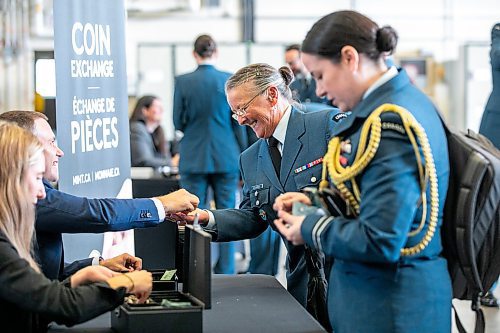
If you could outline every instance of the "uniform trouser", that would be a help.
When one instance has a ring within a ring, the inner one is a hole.
[[[239,179],[239,172],[232,173],[213,173],[207,174],[181,173],[180,183],[181,187],[198,196],[200,200],[199,208],[204,209],[209,208],[208,197],[208,189],[212,188],[215,205],[217,209],[231,208],[235,208],[235,196]],[[235,274],[235,264],[234,260],[235,252],[235,245],[231,242],[225,243],[212,243],[212,261],[214,269],[214,273],[221,274]]]
[[[255,238],[250,240],[250,248],[251,258],[248,272],[256,274],[276,275],[278,271],[279,251],[281,239],[280,235],[271,228],[269,228],[263,233]]]

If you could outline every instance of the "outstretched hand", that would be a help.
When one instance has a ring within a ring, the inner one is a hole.
[[[133,256],[127,253],[124,253],[120,255],[110,259],[99,261],[99,265],[106,267],[114,271],[120,272],[127,271],[142,270],[142,259],[138,257]]]
[[[156,199],[160,200],[164,208],[166,215],[181,212],[190,212],[194,210],[198,207],[199,202],[199,198],[196,196],[183,189],[181,189],[166,195],[156,197]]]

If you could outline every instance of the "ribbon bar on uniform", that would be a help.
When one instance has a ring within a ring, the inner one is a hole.
[[[303,171],[321,163],[322,163],[323,159],[323,157],[320,158],[315,160],[294,170],[294,173],[297,174]]]

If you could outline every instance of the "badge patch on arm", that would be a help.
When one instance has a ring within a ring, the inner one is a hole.
[[[350,111],[348,112],[340,112],[335,115],[334,115],[332,119],[336,122],[338,122],[342,120],[343,119],[347,118],[351,113]]]

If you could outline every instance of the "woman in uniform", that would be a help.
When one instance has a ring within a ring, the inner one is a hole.
[[[328,296],[329,317],[335,332],[451,332],[451,286],[446,260],[441,256],[442,248],[439,232],[448,182],[449,165],[446,138],[439,115],[430,100],[412,84],[405,71],[394,67],[387,68],[385,57],[394,51],[399,36],[390,26],[380,27],[368,17],[353,11],[338,11],[323,17],[309,31],[302,45],[303,62],[317,82],[317,94],[328,98],[343,111],[352,111],[351,116],[334,128],[328,152],[324,159],[331,188],[335,188],[348,203],[348,209],[339,216],[323,216],[316,214],[296,217],[290,213],[294,202],[311,203],[310,198],[301,193],[289,193],[277,198],[274,208],[279,211],[275,224],[286,238],[296,244],[307,244],[334,258],[334,263],[330,276]],[[326,175],[320,187],[327,187]]]

